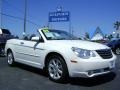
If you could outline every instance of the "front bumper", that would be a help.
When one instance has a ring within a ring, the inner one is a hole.
[[[4,54],[5,53],[3,48],[0,48],[0,55]]]
[[[1,43],[0,41],[0,55],[2,55],[6,52],[4,50],[5,46],[5,43]]]
[[[76,62],[77,60],[77,63],[73,63],[69,64],[69,73],[70,77],[83,77],[88,78],[100,75],[106,74],[111,72],[114,71],[115,65],[116,56],[114,54],[113,57],[110,59],[103,59],[99,57],[93,58],[87,59],[89,60],[85,59],[87,60],[82,60],[78,58],[77,58]]]

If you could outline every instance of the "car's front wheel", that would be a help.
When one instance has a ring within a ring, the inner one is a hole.
[[[7,59],[8,65],[13,66],[14,66],[15,62],[14,61],[14,57],[12,51],[8,51],[7,55]]]
[[[120,48],[118,46],[115,50],[115,54],[120,55]]]
[[[47,66],[47,69],[49,77],[52,81],[59,82],[64,82],[65,80],[66,78],[67,80],[68,75],[67,66],[64,60],[64,59],[59,56],[53,55],[54,56],[50,56],[49,59]]]

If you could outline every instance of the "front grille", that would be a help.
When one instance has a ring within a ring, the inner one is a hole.
[[[99,50],[96,50],[97,53],[104,59],[108,59],[113,57],[111,50],[112,49],[103,49]]]

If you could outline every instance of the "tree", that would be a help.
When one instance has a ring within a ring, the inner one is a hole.
[[[85,34],[85,38],[83,39],[88,40],[90,39],[89,33],[87,31]]]
[[[108,37],[106,33],[104,36],[104,38],[107,38]]]
[[[117,33],[116,38],[119,38],[119,34],[118,35]]]
[[[117,20],[114,24],[114,28],[116,28],[116,30],[119,30],[120,26],[120,22],[118,21]]]
[[[109,41],[110,40],[114,37],[113,36],[111,33],[108,37]]]

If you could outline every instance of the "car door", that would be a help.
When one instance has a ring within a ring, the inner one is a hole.
[[[118,46],[120,49],[120,38],[118,41]]]
[[[17,61],[22,63],[27,64],[31,66],[38,67],[42,67],[43,65],[43,59],[41,62],[42,57],[44,52],[43,53],[44,47],[44,42],[37,41],[27,40],[20,40],[19,43],[20,44],[16,46],[16,57]]]

